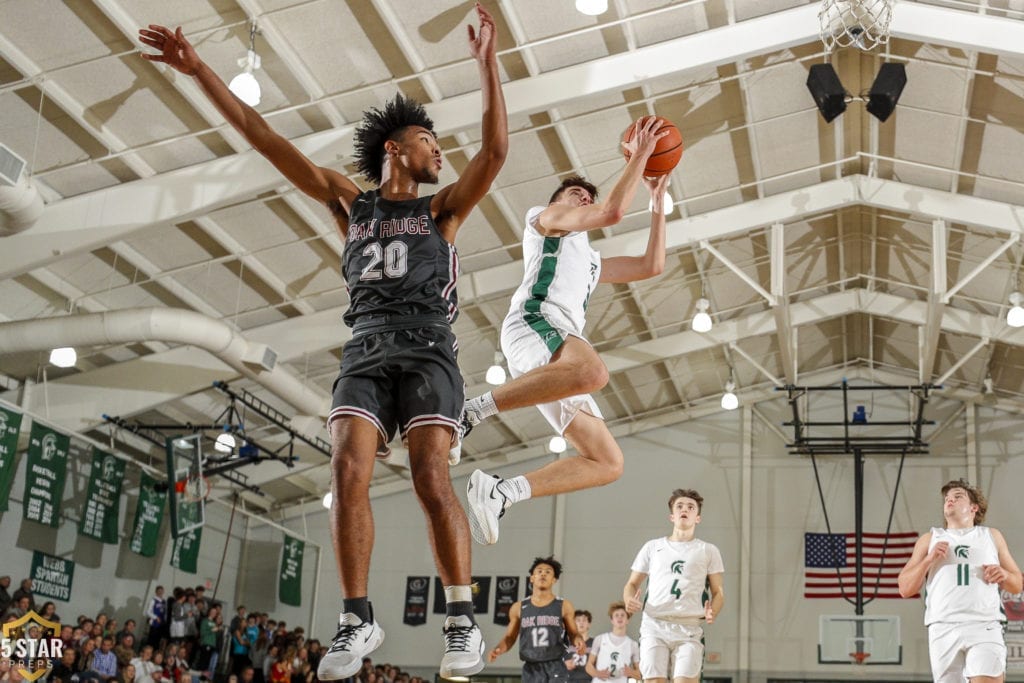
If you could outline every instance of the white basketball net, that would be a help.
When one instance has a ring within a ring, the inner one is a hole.
[[[887,44],[892,14],[893,0],[823,0],[819,14],[820,36],[827,52],[831,52],[837,47],[847,47],[854,46],[867,52],[879,45]]]

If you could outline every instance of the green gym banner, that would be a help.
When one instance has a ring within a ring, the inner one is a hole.
[[[155,556],[158,548],[158,535],[164,512],[166,495],[155,490],[156,481],[143,471],[141,476],[139,496],[132,528],[133,530],[129,546],[131,551],[142,556],[151,557]]]
[[[202,526],[183,533],[174,539],[171,560],[171,566],[187,573],[196,574],[202,531]]]
[[[54,556],[38,551],[34,551],[31,568],[32,590],[36,598],[43,597],[69,602],[71,598],[72,584],[75,565],[73,561]]]
[[[119,503],[125,469],[125,462],[111,454],[94,447],[93,457],[84,510],[79,526],[79,534],[96,539],[104,543],[113,544],[118,543],[119,513]]]
[[[10,492],[14,477],[16,448],[22,420],[22,414],[0,407],[0,512],[7,511]]]
[[[304,550],[304,541],[286,535],[282,551],[282,557],[279,584],[279,598],[282,603],[294,606],[301,606],[301,579]]]
[[[61,433],[34,422],[31,430],[28,452],[23,503],[23,519],[55,527],[59,527],[59,518],[65,483],[70,437]]]

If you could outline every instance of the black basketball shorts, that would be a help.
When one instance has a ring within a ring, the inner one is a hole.
[[[569,672],[566,668],[565,663],[559,659],[540,662],[523,662],[522,673],[521,679],[522,683],[546,683],[550,681],[567,681]]]
[[[334,384],[332,406],[328,419],[328,432],[333,421],[341,417],[359,417],[375,425],[386,446],[398,430],[404,442],[411,428],[428,425],[445,425],[455,430],[458,426],[464,403],[464,383],[457,362],[457,340],[448,325],[427,325],[411,329],[377,329],[359,334],[344,345],[339,375]]]

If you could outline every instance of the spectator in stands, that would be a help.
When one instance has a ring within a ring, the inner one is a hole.
[[[34,611],[36,608],[34,596],[32,589],[33,587],[33,583],[31,578],[26,578],[21,581],[19,589],[15,591],[12,597],[16,603],[21,598],[27,596],[29,599],[29,605],[28,609]]]
[[[159,647],[161,640],[166,638],[167,603],[164,597],[164,586],[157,586],[152,597],[148,600],[144,613],[149,629],[147,639],[148,644],[155,648]]]
[[[8,575],[0,576],[0,615],[4,614],[13,602],[13,596],[8,592],[11,582],[11,577]]]
[[[60,618],[56,611],[55,603],[51,601],[46,601],[38,612],[40,617],[49,621],[60,622]]]
[[[118,667],[117,658],[113,651],[113,642],[112,638],[104,637],[101,642],[100,649],[94,653],[93,661],[91,669],[104,677],[112,677],[116,676]]]
[[[120,673],[117,678],[117,683],[136,683],[136,670],[134,666],[129,663],[121,669]]]
[[[24,595],[20,597],[16,597],[3,615],[3,620],[6,621],[12,617],[16,619],[25,615],[31,608],[31,597]]]
[[[255,640],[251,646],[249,654],[253,670],[253,680],[257,683],[265,683],[266,679],[264,675],[264,666],[270,647],[270,642],[264,630],[256,627],[257,635]]]
[[[70,647],[63,649],[61,658],[58,664],[53,667],[47,679],[48,683],[71,683],[71,678],[78,673],[76,669],[76,665],[78,656],[78,651]]]
[[[136,653],[139,651],[141,642],[139,635],[136,631],[137,628],[135,619],[128,618],[124,623],[123,627],[115,634],[115,642],[121,643],[125,635],[131,635],[133,638],[133,647]]]
[[[76,664],[76,668],[79,673],[92,670],[92,667],[96,649],[95,642],[91,638],[87,638],[80,644],[80,655]]]
[[[134,637],[132,634],[124,634],[121,638],[117,646],[114,647],[114,653],[117,658],[118,664],[121,668],[127,665],[135,658]]]
[[[131,664],[135,667],[136,673],[136,683],[153,683],[153,673],[157,671],[161,667],[153,661],[153,647],[147,644],[143,646],[138,656],[131,660]]]

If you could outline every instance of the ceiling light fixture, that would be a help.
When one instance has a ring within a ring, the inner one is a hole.
[[[507,377],[505,369],[500,365],[505,361],[501,351],[495,351],[493,365],[488,368],[485,376],[485,380],[489,385],[497,386],[505,383]]]
[[[236,441],[233,435],[229,431],[225,431],[217,436],[214,447],[215,450],[222,453],[232,453],[236,445]]]
[[[726,410],[734,410],[738,408],[739,404],[739,400],[735,392],[736,387],[734,382],[731,378],[725,385],[725,392],[722,396],[721,401],[721,407]]]
[[[1009,300],[1012,306],[1007,312],[1006,321],[1009,326],[1017,328],[1024,327],[1024,300],[1024,294],[1018,291],[1010,293]]]
[[[608,8],[608,0],[576,0],[575,5],[576,9],[581,13],[590,16],[596,16],[604,13]]]
[[[548,446],[549,452],[557,454],[564,453],[567,449],[567,441],[561,436],[555,436],[550,439]]]
[[[72,367],[76,364],[77,358],[77,354],[74,348],[70,347],[61,347],[51,350],[49,358],[49,362],[57,367],[66,368]]]
[[[255,51],[255,37],[257,29],[256,23],[254,20],[251,25],[249,48],[245,57],[238,59],[238,64],[244,70],[232,79],[228,89],[246,104],[255,107],[261,102],[261,89],[259,83],[252,72],[261,67],[261,60]]]
[[[323,507],[330,510],[333,502],[333,492],[328,492],[323,496],[322,503]]]
[[[711,330],[713,325],[712,320],[708,312],[710,307],[710,303],[708,299],[702,297],[696,301],[696,307],[698,311],[691,322],[691,326],[694,331],[701,333],[705,333]]]

